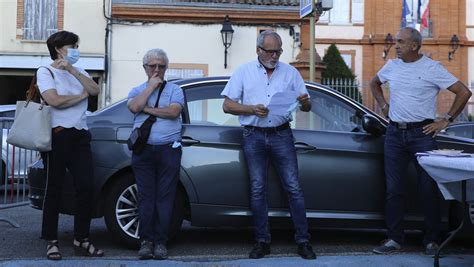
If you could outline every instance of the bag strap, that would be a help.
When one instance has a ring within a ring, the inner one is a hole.
[[[33,77],[28,90],[26,92],[26,101],[27,103],[31,101],[36,102],[39,100],[39,102],[43,102],[46,103],[46,102],[42,96],[37,85],[37,71],[36,71]],[[54,78],[55,80],[54,74],[50,69],[44,66],[40,66],[37,70],[39,70],[41,68],[46,68],[50,73],[54,81]]]
[[[159,89],[159,91],[156,102],[154,106],[154,108],[158,107],[160,98],[161,95],[167,82],[165,81],[164,80]],[[147,121],[152,124],[153,123],[156,121],[156,116],[152,115],[150,115],[143,124]]]
[[[154,106],[155,108],[158,107],[159,103],[159,101],[161,94],[164,89],[164,88],[166,85],[167,81],[163,81],[160,87],[158,95],[156,102]]]

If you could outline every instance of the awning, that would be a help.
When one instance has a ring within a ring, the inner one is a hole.
[[[52,63],[50,56],[42,55],[24,55],[0,54],[0,69],[4,68],[13,69],[36,69],[41,66],[45,66]],[[99,71],[104,71],[104,55],[81,55],[80,59],[74,66],[82,68],[86,70]]]

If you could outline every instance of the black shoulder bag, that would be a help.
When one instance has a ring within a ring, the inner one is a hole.
[[[136,154],[140,154],[143,150],[149,138],[152,126],[156,120],[156,116],[150,115],[144,122],[141,126],[134,129],[131,134],[127,142],[128,148]],[[160,97],[163,90],[166,84],[164,80],[159,90],[158,96],[154,108],[158,107]]]

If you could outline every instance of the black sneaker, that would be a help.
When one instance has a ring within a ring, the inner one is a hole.
[[[426,245],[424,253],[427,255],[434,256],[439,248],[438,244],[434,242],[431,242]]]
[[[316,255],[313,251],[312,247],[309,242],[298,243],[297,253],[304,259],[316,259]]]
[[[270,254],[270,246],[268,243],[262,242],[257,242],[254,246],[252,250],[249,254],[249,258],[254,259],[258,259],[262,258],[266,255]]]
[[[159,260],[163,260],[168,258],[168,255],[166,246],[162,244],[156,244],[154,250],[153,255],[154,253],[154,258]]]
[[[153,243],[145,240],[141,242],[140,248],[138,252],[139,258],[141,260],[152,259],[153,257]]]
[[[380,246],[373,249],[373,252],[377,254],[386,254],[393,253],[401,251],[401,245],[395,241],[391,239],[385,239],[387,240],[383,240],[381,245]]]

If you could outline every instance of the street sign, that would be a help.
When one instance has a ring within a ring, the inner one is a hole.
[[[302,18],[308,15],[312,12],[312,1],[315,1],[313,0],[300,0],[300,18]]]

